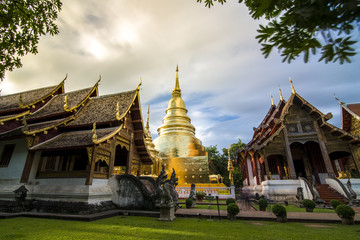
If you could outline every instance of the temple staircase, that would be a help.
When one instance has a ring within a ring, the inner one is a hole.
[[[334,190],[335,189],[330,188],[328,184],[317,184],[315,187],[319,194],[321,199],[322,199],[325,201],[325,205],[329,205],[330,201],[333,200],[337,200],[343,204],[345,203],[345,199],[344,198],[341,194]]]

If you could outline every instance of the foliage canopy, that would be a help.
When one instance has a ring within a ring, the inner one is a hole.
[[[220,153],[217,149],[217,145],[213,146],[206,147],[206,151],[208,152],[210,158],[211,166],[215,172],[216,174],[220,174],[224,179],[224,184],[230,187],[229,173],[227,169],[228,161],[228,149],[224,148],[222,149],[222,153]],[[239,150],[245,146],[245,144],[239,139],[237,143],[234,143],[230,145],[230,158],[232,161],[234,168],[233,176],[234,178],[234,183],[236,187],[238,187],[242,186],[242,179],[240,166],[237,164],[236,160],[237,158],[236,151]]]
[[[353,33],[359,28],[360,16],[360,0],[284,0],[280,1],[276,0],[238,0],[239,4],[243,2],[248,7],[251,17],[255,19],[266,18],[268,21],[267,25],[260,25],[258,31],[259,35],[256,37],[262,46],[261,50],[266,59],[269,55],[273,48],[277,48],[283,58],[283,62],[287,61],[289,63],[297,58],[302,54],[304,58],[304,62],[308,62],[310,54],[316,55],[320,50],[320,56],[319,61],[344,63],[345,62],[351,62],[350,57],[354,56],[356,52],[352,46],[357,42],[354,38]],[[204,0],[205,6],[210,8],[214,1],[224,4],[226,0]],[[202,2],[202,0],[197,0],[197,2]]]
[[[0,3],[0,58],[1,62],[0,69],[0,80],[4,78],[6,70],[12,71],[15,68],[20,68],[22,65],[20,58],[30,52],[34,54],[38,52],[37,47],[40,36],[47,34],[53,35],[58,34],[59,31],[57,26],[54,21],[58,18],[58,13],[61,9],[62,3],[58,0],[2,0]]]

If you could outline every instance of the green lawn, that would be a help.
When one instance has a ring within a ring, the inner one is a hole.
[[[306,212],[305,208],[301,208],[297,207],[294,205],[287,205],[289,206],[281,205],[285,207],[287,212]],[[332,209],[329,209],[315,208],[313,212],[316,213],[334,213],[336,212]],[[258,205],[254,205],[254,207],[258,210],[259,210],[259,206]],[[269,206],[268,206],[267,211],[269,210]],[[273,206],[273,204],[269,205],[272,206]]]
[[[20,218],[4,219],[0,220],[0,240],[10,239],[18,239],[36,240],[49,239],[74,239],[79,240],[84,239],[88,240],[95,239],[105,240],[106,239],[184,239],[204,239],[209,240],[214,239],[218,240],[227,239],[306,239],[345,239],[349,240],[356,239],[360,239],[360,229],[359,225],[345,226],[338,224],[290,223],[264,222],[247,221],[239,220],[234,221],[222,220],[221,222],[204,219],[188,218],[178,218],[173,222],[159,222],[156,218],[144,217],[134,217],[130,216],[124,217],[119,216],[92,222],[84,222],[44,219],[30,218]]]

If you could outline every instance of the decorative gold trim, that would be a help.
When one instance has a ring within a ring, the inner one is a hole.
[[[24,112],[14,116],[6,118],[0,120],[0,124],[3,125],[4,125],[4,122],[12,120],[16,119],[14,120],[16,120],[29,114],[30,114],[30,110],[28,110]]]
[[[59,123],[52,125],[48,127],[32,131],[24,130],[23,131],[24,134],[29,135],[33,135],[37,133],[44,132],[46,135],[48,131],[49,130],[55,128],[56,128],[61,125],[68,123],[70,121],[75,119],[75,117],[73,116],[71,116],[67,118],[63,121]]]
[[[35,108],[35,104],[39,103],[45,101],[43,100],[51,96],[52,97],[53,97],[55,92],[59,90],[60,88],[64,86],[64,83],[67,78],[67,73],[66,76],[60,84],[52,91],[46,95],[39,99],[35,100],[35,101],[30,103],[26,105],[23,105],[22,100],[21,94],[19,98],[19,106],[21,108],[31,108],[29,107]],[[21,100],[20,98],[21,97]]]
[[[92,130],[93,134],[92,139],[95,144],[96,139],[97,141],[96,127],[96,122],[94,122],[93,125],[93,129]]]
[[[35,138],[33,137],[26,137],[26,139],[25,137],[28,148],[31,148],[33,144]]]
[[[121,124],[116,130],[109,134],[102,137],[103,138],[97,139],[96,132],[96,123],[94,123],[93,133],[94,133],[93,137],[92,139],[94,144],[99,144],[113,137],[118,133],[120,132],[120,131],[123,127],[124,123]]]
[[[119,107],[119,101],[117,102],[116,111],[116,118],[117,120],[121,120],[120,116]]]
[[[86,147],[87,152],[88,156],[89,164],[91,163],[92,155],[93,147]]]
[[[101,74],[99,79],[94,86],[89,92],[83,100],[79,103],[73,107],[69,109],[68,107],[67,100],[67,95],[65,95],[64,104],[64,110],[67,112],[72,112],[72,111],[76,112],[79,107],[84,105],[85,101],[87,101],[94,92],[95,90],[97,96],[98,94],[98,85],[101,80]]]

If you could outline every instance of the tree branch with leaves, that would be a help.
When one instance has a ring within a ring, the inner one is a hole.
[[[55,23],[62,5],[61,0],[2,0],[0,3],[0,58],[1,62],[0,69],[0,79],[3,80],[6,71],[11,71],[15,68],[19,68],[22,66],[21,57],[29,53],[35,54],[38,52],[37,47],[41,35],[49,34],[54,35],[59,33],[58,27]]]
[[[315,55],[321,53],[318,61],[346,63],[344,62],[351,62],[351,57],[357,54],[354,45],[357,41],[354,36],[355,32],[359,33],[360,11],[360,0],[258,0],[238,0],[239,4],[243,2],[248,7],[251,17],[255,19],[266,18],[268,21],[267,25],[260,25],[258,31],[259,35],[256,37],[262,46],[261,50],[266,59],[275,47],[283,58],[283,62],[289,63],[303,55],[304,62],[309,62],[309,55]],[[226,3],[226,0],[204,0],[205,6],[210,8],[216,1],[221,4]],[[204,2],[201,0],[197,0],[197,2]]]

